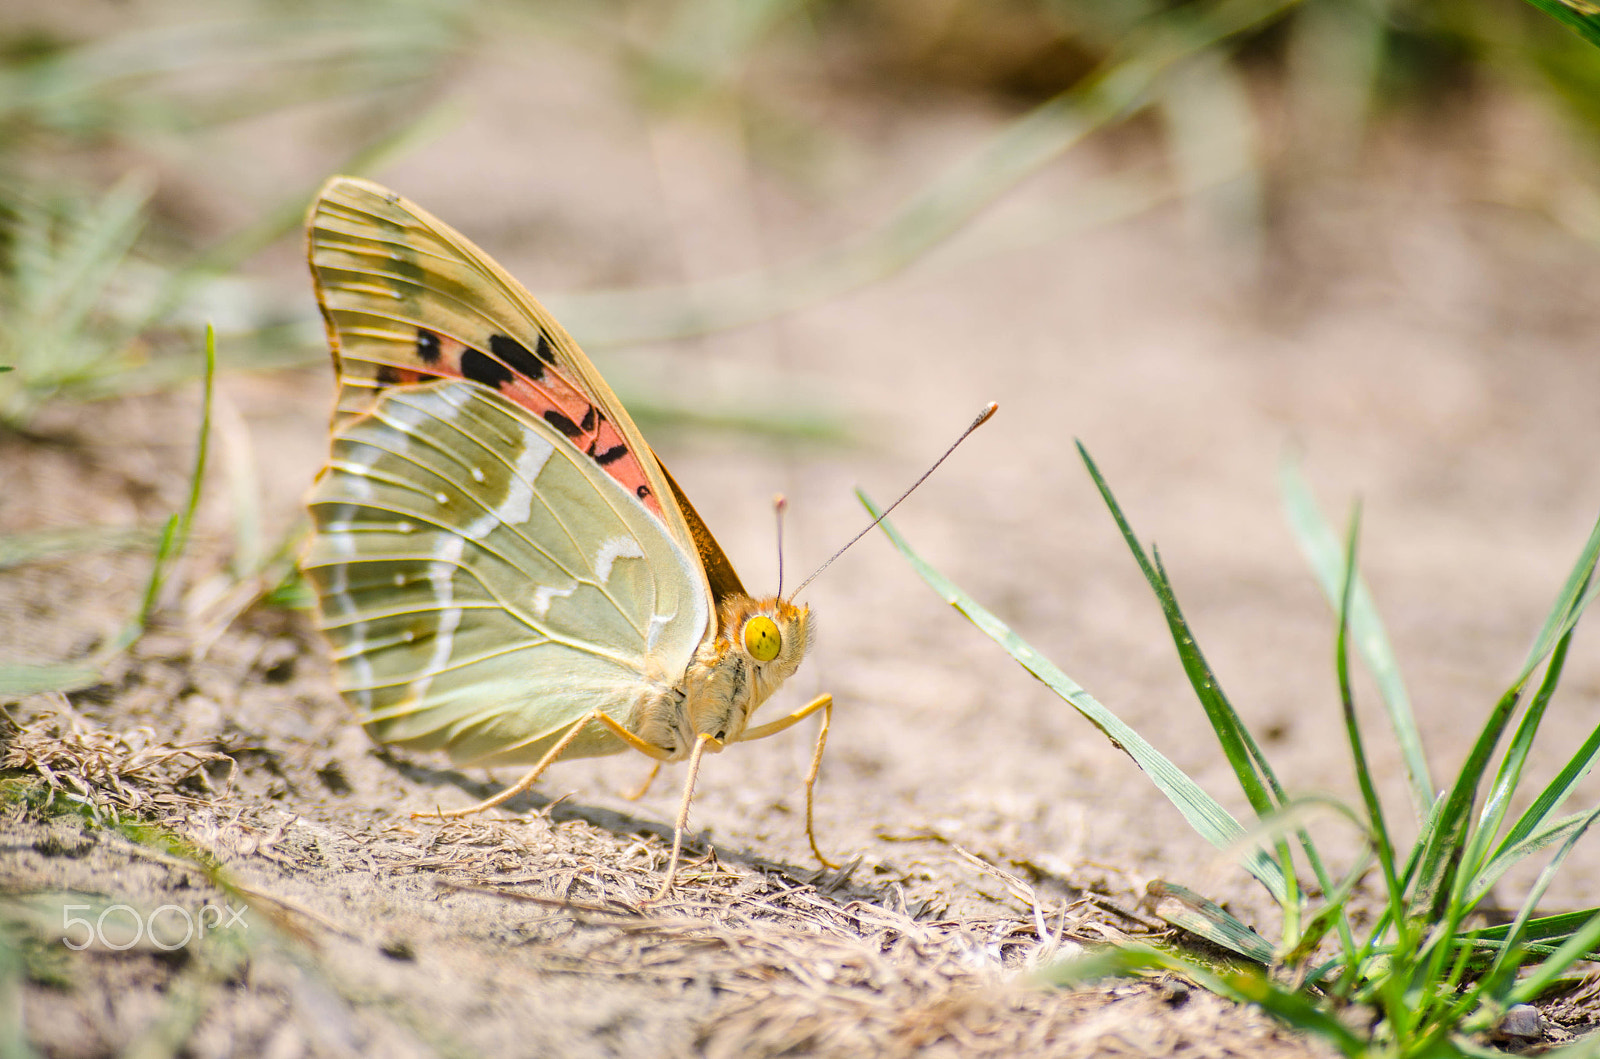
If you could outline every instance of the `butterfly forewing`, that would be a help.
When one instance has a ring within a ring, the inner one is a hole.
[[[534,761],[570,723],[597,706],[624,722],[667,674],[682,674],[712,619],[692,560],[657,517],[554,427],[471,381],[446,380],[378,391],[371,412],[348,421],[335,436],[332,456],[309,501],[318,531],[304,564],[319,591],[323,626],[333,644],[340,685],[378,741],[446,749],[459,761]],[[618,747],[597,725],[570,753],[607,753]]]
[[[654,455],[593,366],[565,332],[530,294],[464,237],[418,207],[376,185],[343,177],[330,181],[319,197],[310,220],[310,260],[341,379],[334,425],[368,411],[383,389],[441,377],[467,378],[495,390],[556,427],[666,522],[677,540],[688,541],[691,533]]]

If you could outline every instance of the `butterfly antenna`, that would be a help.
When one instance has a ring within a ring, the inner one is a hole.
[[[781,494],[776,494],[773,501],[776,525],[777,555],[777,587],[776,596],[782,599],[783,576],[784,572],[783,553],[783,531],[784,517],[787,506],[787,499]]]
[[[970,434],[989,420],[998,409],[997,402],[990,402],[961,434],[929,468],[905,491],[870,523],[838,550],[796,588],[789,598],[794,598],[846,551],[880,523],[930,476]]]

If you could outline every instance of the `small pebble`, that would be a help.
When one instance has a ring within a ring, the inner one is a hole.
[[[1533,1041],[1542,1039],[1545,1034],[1544,1020],[1536,1008],[1530,1005],[1524,1004],[1513,1006],[1503,1015],[1496,1027],[1497,1034],[1504,1038],[1520,1041]]]

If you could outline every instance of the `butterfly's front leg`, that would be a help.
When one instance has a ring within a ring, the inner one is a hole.
[[[832,696],[824,693],[797,711],[771,722],[745,731],[740,740],[760,739],[783,731],[820,710],[823,714],[812,761],[805,780],[806,820],[806,832],[813,854],[824,867],[835,868],[839,866],[823,855],[816,840],[814,830],[814,787],[819,773],[831,720]]]
[[[632,789],[622,792],[622,797],[629,801],[637,801],[643,798],[661,771],[662,759],[654,761],[650,770],[641,783]]]

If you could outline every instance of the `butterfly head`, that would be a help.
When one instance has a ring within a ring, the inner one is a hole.
[[[723,743],[739,740],[753,712],[799,667],[813,637],[809,609],[775,596],[758,600],[745,596],[724,597],[719,608],[719,635],[712,651],[697,664],[696,692],[690,694],[689,717],[695,732],[714,736]]]

